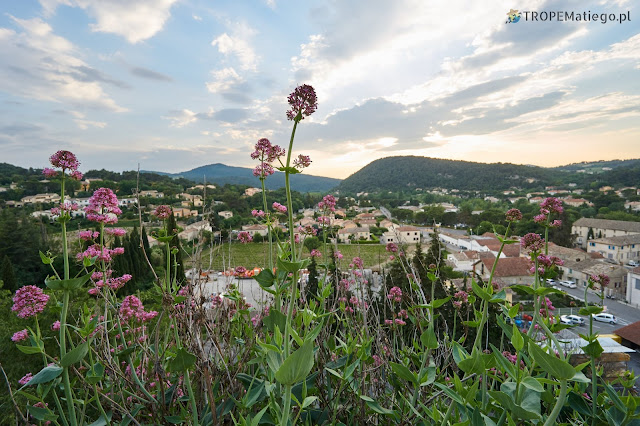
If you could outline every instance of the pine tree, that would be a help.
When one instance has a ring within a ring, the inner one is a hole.
[[[305,287],[305,300],[308,302],[317,295],[318,287],[318,280],[317,265],[315,257],[311,257],[311,261],[307,267],[308,271],[308,281]]]
[[[176,280],[178,284],[182,283],[185,279],[185,274],[183,261],[182,256],[182,250],[179,237],[177,236],[178,230],[178,226],[176,222],[175,217],[172,212],[168,219],[167,227],[169,232],[175,234],[169,245],[170,246],[170,250],[177,249],[177,253],[172,257],[177,264],[176,275]],[[172,271],[171,271],[173,276],[173,269]]]
[[[1,271],[0,278],[3,282],[2,288],[6,290],[13,292],[18,289],[18,284],[13,267],[13,266],[9,257],[5,255],[3,259],[0,271]]]

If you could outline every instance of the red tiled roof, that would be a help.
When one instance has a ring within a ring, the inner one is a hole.
[[[614,335],[615,334],[637,345],[640,345],[640,320],[624,327],[618,329],[614,331]]]
[[[505,258],[499,258],[494,275],[494,277],[502,277],[529,276],[531,275],[530,271],[531,263],[529,259],[521,257],[509,257]],[[482,259],[486,270],[490,271],[493,266],[493,260],[489,259]]]

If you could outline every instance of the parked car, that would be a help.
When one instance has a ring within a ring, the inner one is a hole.
[[[634,260],[630,260],[627,264],[627,265],[632,267],[636,267],[640,266],[640,262]]]
[[[580,325],[584,325],[585,323],[585,319],[577,315],[570,314],[572,315],[563,315],[568,319],[570,320],[572,324]]]
[[[603,261],[612,264],[617,265],[619,264],[616,260],[607,258],[604,258]]]
[[[560,318],[560,323],[563,324],[569,325],[573,325],[573,323],[566,315],[562,315]]]
[[[592,318],[595,320],[603,322],[607,322],[611,324],[616,324],[617,320],[615,316],[611,314],[607,313],[601,313],[597,314],[592,314]]]
[[[553,279],[546,279],[546,281],[547,285],[552,286],[556,284],[557,282]]]
[[[559,283],[564,286],[572,289],[577,288],[577,285],[575,283],[575,282],[567,280],[563,280],[559,281]]]

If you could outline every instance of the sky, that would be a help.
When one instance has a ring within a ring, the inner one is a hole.
[[[490,163],[505,162],[549,167],[583,161],[640,158],[640,2],[633,0],[525,0],[517,1],[419,0],[250,0],[0,0],[0,161],[26,167],[46,167],[50,155],[63,148],[77,154],[81,171],[104,168],[117,171],[138,169],[178,172],[213,163],[247,167],[256,166],[249,156],[256,141],[264,137],[284,147],[288,146],[293,122],[286,120],[287,96],[299,84],[311,84],[318,94],[318,110],[297,127],[293,153],[310,155],[313,163],[304,173],[344,179],[375,159],[399,155],[413,155]],[[624,15],[631,21],[603,23],[600,14]],[[574,12],[574,21],[549,19],[550,13]],[[575,15],[598,14],[598,20],[575,22]],[[520,12],[519,21],[507,23],[511,10]]]

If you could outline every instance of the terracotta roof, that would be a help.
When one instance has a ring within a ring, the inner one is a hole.
[[[626,231],[631,232],[640,233],[640,222],[623,221],[602,219],[588,218],[581,218],[572,224],[575,226],[608,229]]]
[[[605,238],[593,239],[588,242],[592,243],[597,243],[610,245],[621,246],[640,243],[640,234],[633,234],[629,235],[612,237]]]
[[[402,232],[419,231],[421,231],[417,228],[412,226],[401,226],[396,229],[396,231]]]
[[[513,257],[509,258],[503,258],[499,259],[495,270],[494,277],[500,277],[531,276],[530,267],[531,269],[531,263],[529,259],[521,257]],[[493,266],[493,260],[489,259],[482,259],[486,272],[490,271]]]
[[[640,345],[640,320],[624,327],[618,329],[614,331],[614,335],[615,334],[637,345]]]

